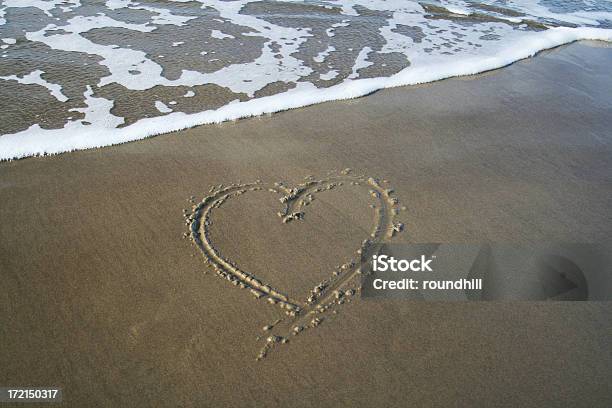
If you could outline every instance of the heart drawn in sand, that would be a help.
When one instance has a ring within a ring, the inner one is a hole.
[[[266,298],[269,303],[276,304],[284,310],[289,319],[281,325],[282,319],[267,327],[269,331],[274,327],[296,334],[309,327],[316,327],[322,320],[322,314],[335,303],[344,303],[343,296],[355,294],[355,289],[343,290],[353,284],[360,272],[359,261],[352,259],[343,263],[340,271],[335,271],[326,279],[313,288],[303,300],[288,297],[286,290],[274,287],[251,273],[242,269],[231,260],[226,259],[211,239],[210,228],[214,211],[229,200],[237,198],[252,191],[267,191],[278,194],[283,194],[280,199],[283,207],[278,214],[283,223],[301,221],[306,213],[306,208],[317,195],[329,190],[348,187],[361,188],[377,200],[377,205],[372,205],[373,217],[373,225],[370,236],[362,241],[360,246],[355,252],[357,258],[369,256],[369,252],[374,250],[377,244],[401,231],[404,225],[394,222],[395,215],[400,211],[398,200],[392,196],[393,190],[382,186],[379,181],[371,177],[353,174],[347,169],[337,174],[332,174],[318,181],[309,176],[305,182],[293,187],[287,187],[281,183],[265,184],[260,181],[217,186],[210,189],[208,196],[204,197],[200,203],[194,204],[192,215],[186,215],[192,240],[205,257],[205,261],[215,270],[217,274],[235,285],[248,290],[258,299]],[[283,343],[287,341],[286,332],[284,336],[271,335],[258,358],[265,356],[274,343]]]

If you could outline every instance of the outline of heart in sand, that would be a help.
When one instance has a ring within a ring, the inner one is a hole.
[[[257,359],[263,358],[276,343],[287,343],[288,333],[296,335],[305,329],[318,326],[323,319],[321,315],[337,304],[342,304],[346,294],[353,295],[356,289],[342,291],[361,273],[359,261],[351,260],[345,263],[328,278],[313,288],[305,301],[290,298],[280,290],[275,288],[248,272],[241,269],[233,262],[222,255],[211,240],[209,228],[214,210],[230,199],[234,199],[251,191],[263,191],[267,189],[270,193],[283,194],[279,201],[285,206],[278,214],[283,223],[302,220],[306,208],[315,197],[322,192],[345,186],[366,186],[370,189],[368,193],[378,201],[378,205],[372,205],[375,219],[370,237],[364,240],[356,253],[359,258],[368,256],[371,250],[373,254],[378,244],[403,229],[403,224],[394,222],[395,215],[400,211],[398,199],[392,196],[393,190],[382,186],[378,180],[371,177],[353,174],[349,168],[337,173],[332,173],[320,180],[316,180],[310,176],[305,178],[306,181],[293,187],[288,187],[281,183],[266,184],[258,180],[252,183],[237,183],[212,187],[206,197],[192,207],[192,213],[185,215],[191,239],[205,257],[205,262],[215,270],[217,275],[229,281],[234,285],[247,289],[258,299],[267,298],[270,303],[279,305],[283,309],[290,320],[281,325],[282,318],[263,330],[285,329],[284,335],[272,335],[266,338],[266,342]]]

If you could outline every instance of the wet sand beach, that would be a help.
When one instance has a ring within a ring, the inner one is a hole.
[[[325,316],[321,323],[273,347],[265,358],[255,361],[271,332],[262,328],[287,317],[284,310],[217,276],[190,238],[184,215],[214,188],[261,181],[263,188],[231,199],[218,208],[208,231],[218,250],[231,261],[292,298],[305,299],[311,289],[350,259],[376,223],[367,178],[374,177],[399,200],[394,220],[405,227],[391,239],[400,242],[609,242],[612,229],[612,76],[612,48],[602,43],[575,43],[483,75],[451,79],[425,85],[384,90],[360,99],[327,103],[262,117],[199,127],[113,147],[0,163],[0,386],[61,386],[64,393],[64,406],[165,406],[204,407],[233,406],[366,406],[609,407],[612,403],[609,379],[612,372],[612,307],[609,302],[444,303],[361,300],[356,293]],[[283,224],[276,181],[290,188],[312,176],[315,181],[338,175],[348,167],[365,182],[340,177],[341,187],[315,193],[302,218]]]

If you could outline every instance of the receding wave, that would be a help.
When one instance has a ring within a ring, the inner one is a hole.
[[[401,0],[287,1],[255,0],[148,1],[108,0],[104,4],[75,0],[0,0],[0,97],[4,101],[0,115],[0,160],[112,145],[195,126],[292,109],[326,101],[359,97],[383,88],[429,82],[455,76],[468,75],[502,67],[546,49],[583,39],[612,41],[612,3],[608,1],[459,1],[421,2]]]

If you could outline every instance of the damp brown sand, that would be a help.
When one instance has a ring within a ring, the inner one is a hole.
[[[282,179],[289,187],[348,167],[361,174],[387,180],[405,210],[396,215],[406,229],[393,240],[426,242],[543,241],[599,242],[610,239],[611,224],[612,169],[610,48],[574,44],[480,77],[448,80],[425,86],[387,90],[358,100],[328,103],[261,118],[198,128],[119,146],[0,164],[0,385],[62,385],[66,406],[475,406],[609,406],[612,398],[606,379],[612,374],[610,303],[437,303],[361,301],[357,295],[308,329],[257,362],[260,346],[284,315],[281,309],[216,276],[200,252],[184,235],[188,231],[183,212],[209,194],[212,186],[261,181],[267,186]],[[368,190],[346,185],[319,195],[304,209],[304,218],[284,224],[277,214],[283,207],[274,192],[250,192],[219,207],[209,232],[220,252],[263,280],[305,299],[307,291],[352,257],[375,224]]]

